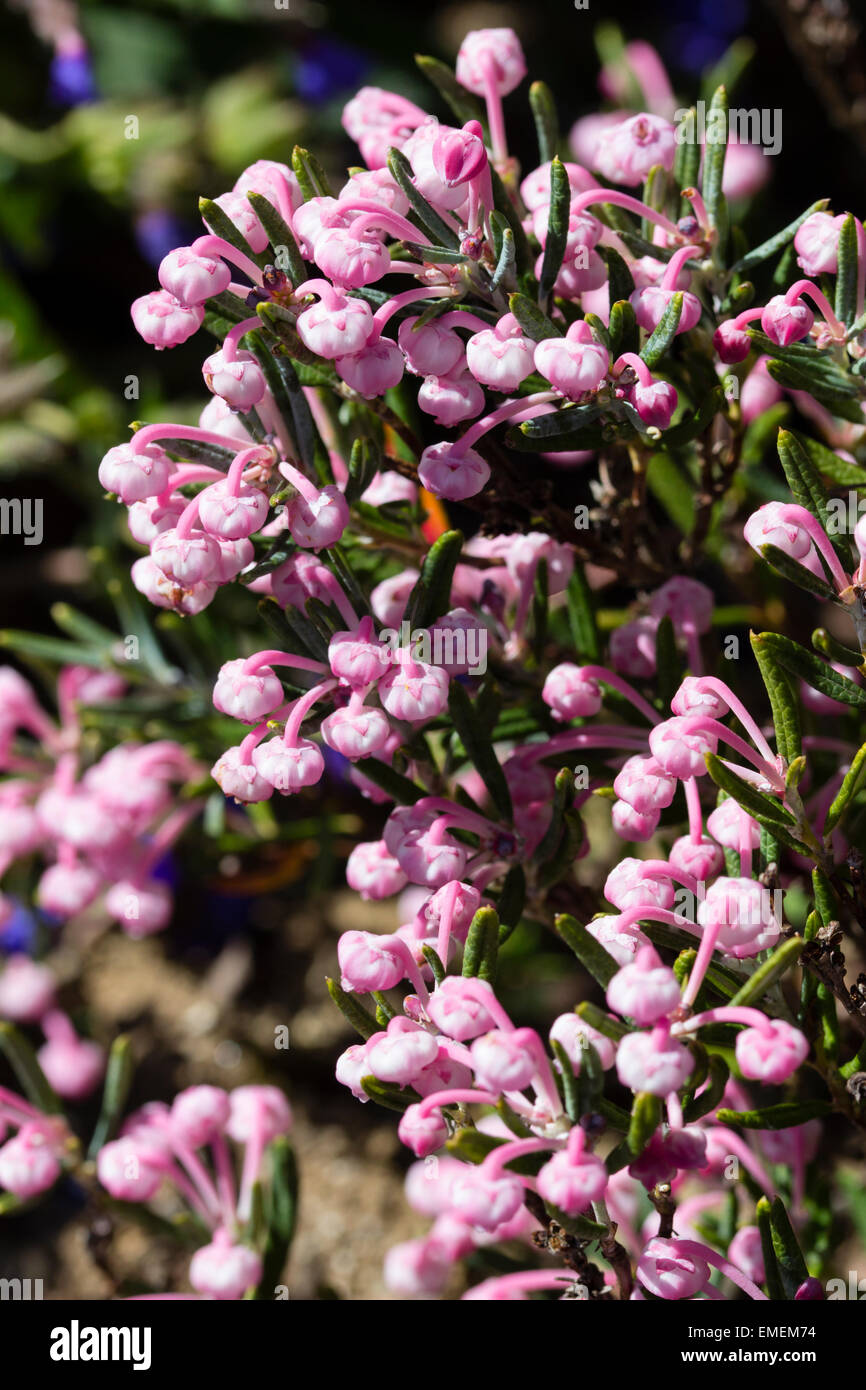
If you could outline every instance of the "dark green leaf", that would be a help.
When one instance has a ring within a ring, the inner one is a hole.
[[[554,337],[562,336],[562,332],[539,308],[533,301],[523,294],[516,292],[509,296],[509,308],[526,336],[537,342]]]
[[[728,99],[725,87],[720,85],[714,93],[708,113],[703,165],[702,194],[711,227],[716,231],[717,239],[714,258],[720,260],[723,256],[727,237],[728,223],[727,207],[722,185],[728,138]],[[718,137],[723,131],[723,139]]]
[[[425,557],[419,577],[408,599],[405,616],[410,625],[410,629],[427,628],[449,610],[452,583],[455,569],[463,547],[464,537],[460,531],[452,530],[444,533],[437,538]]]
[[[469,757],[484,783],[499,814],[510,823],[513,813],[511,799],[504,773],[495,752],[488,732],[479,722],[470,697],[460,683],[453,680],[450,685],[448,707],[456,731]]]
[[[753,784],[746,781],[716,755],[708,753],[705,759],[710,776],[715,784],[737,801],[740,806],[761,823],[769,822],[775,833],[779,826],[793,826],[794,818],[784,805],[779,801],[758,790]]]
[[[255,1299],[272,1300],[284,1269],[296,1227],[298,1204],[298,1170],[293,1148],[284,1136],[278,1136],[268,1148],[269,1176],[265,1240],[262,1252],[263,1275],[254,1295]]]
[[[836,599],[836,590],[825,580],[821,579],[789,556],[775,545],[765,544],[760,547],[761,553],[766,562],[782,576],[799,587],[828,601]]]
[[[0,1021],[0,1048],[12,1069],[27,1099],[42,1112],[51,1115],[62,1113],[60,1101],[44,1075],[32,1046],[15,1026],[7,1021]]]
[[[415,55],[415,61],[420,70],[436,88],[460,123],[464,125],[471,120],[478,120],[483,126],[485,122],[485,114],[483,104],[458,82],[452,70],[437,58],[426,55]]]
[[[619,968],[618,964],[600,943],[590,934],[588,930],[569,914],[558,914],[555,919],[555,929],[578,958],[590,974],[605,988]]]
[[[334,1002],[354,1029],[366,1040],[380,1030],[374,1018],[358,1001],[355,995],[345,992],[335,980],[327,978],[326,983],[329,994]]]
[[[798,1102],[785,1102],[747,1111],[736,1111],[729,1109],[721,1109],[716,1113],[719,1124],[736,1125],[746,1129],[769,1130],[779,1130],[795,1127],[813,1119],[826,1117],[832,1110],[832,1106],[829,1102],[821,1100],[809,1100]]]
[[[765,1270],[765,1284],[769,1298],[774,1301],[784,1301],[786,1296],[774,1248],[771,1220],[771,1205],[767,1197],[760,1197],[756,1209],[756,1220],[760,1231],[763,1261]]]
[[[261,269],[268,263],[269,257],[265,252],[255,253],[232,220],[214,200],[202,197],[199,201],[199,212],[212,233],[240,252]]]
[[[464,948],[462,973],[465,978],[477,978],[492,983],[495,979],[498,958],[499,936],[499,916],[492,907],[481,907],[475,914],[471,923]]]
[[[863,743],[857,752],[827,813],[824,826],[824,836],[830,835],[842,818],[851,801],[857,788],[858,782],[866,764],[866,743]]]
[[[750,273],[753,269],[784,249],[793,239],[800,227],[814,212],[825,210],[828,205],[828,199],[821,199],[811,205],[805,212],[774,236],[751,250],[734,264],[731,269],[734,274],[745,275]]]
[[[557,113],[553,96],[548,85],[540,80],[531,84],[529,92],[529,100],[535,124],[539,150],[539,164],[543,165],[553,160],[556,156],[559,138]]]
[[[780,1198],[776,1196],[771,1203],[770,1222],[773,1248],[785,1294],[788,1300],[793,1300],[797,1290],[809,1277],[809,1272],[788,1215]]]
[[[641,351],[640,355],[643,361],[651,368],[655,367],[668,351],[676,335],[682,313],[683,301],[683,291],[678,291],[673,295],[658,324]]]
[[[590,663],[598,662],[600,655],[600,641],[596,623],[592,593],[581,565],[576,564],[568,583],[566,595],[568,619],[575,653]]]
[[[779,754],[789,762],[801,755],[802,743],[798,700],[796,691],[786,673],[775,649],[774,634],[766,633],[760,634],[750,633],[750,642],[770,700],[776,737],[776,743]]]
[[[785,670],[802,679],[813,688],[843,703],[861,708],[866,707],[866,690],[838,672],[829,664],[782,634],[766,632],[754,638],[753,645],[758,650],[757,643]]]
[[[130,1038],[126,1035],[119,1035],[112,1043],[107,1064],[100,1113],[88,1151],[88,1157],[94,1159],[99,1151],[114,1135],[123,1112],[132,1082],[134,1067]]]
[[[768,958],[758,966],[748,980],[730,1000],[732,1006],[744,1006],[756,1004],[778,980],[797,963],[805,945],[805,939],[799,936],[794,936],[781,943]]]
[[[268,238],[276,257],[274,265],[286,272],[293,287],[303,283],[307,276],[307,271],[296,240],[290,228],[276,208],[261,193],[251,192],[247,196]]]
[[[291,162],[293,170],[298,179],[305,202],[316,196],[333,196],[325,173],[317,158],[304,148],[297,145],[293,149]]]
[[[414,173],[409,161],[400,150],[393,148],[388,153],[388,167],[392,175],[408,199],[413,210],[425,233],[434,245],[456,250],[459,245],[458,237],[452,225],[446,223],[419,191],[414,183]]]
[[[558,157],[554,157],[550,170],[550,186],[551,198],[548,216],[548,226],[539,284],[539,298],[541,303],[547,303],[562,264],[568,237],[571,190],[567,171]]]
[[[636,1157],[642,1153],[652,1138],[662,1121],[662,1107],[660,1098],[647,1092],[636,1092],[633,1102],[627,1140],[630,1151]]]
[[[854,214],[848,213],[844,220],[840,231],[837,248],[837,267],[834,306],[836,317],[848,327],[853,324],[857,314],[858,252],[857,223]]]
[[[709,1083],[699,1095],[695,1095],[683,1108],[683,1119],[686,1124],[693,1124],[716,1109],[723,1097],[730,1073],[727,1063],[720,1055],[710,1055],[709,1060]]]

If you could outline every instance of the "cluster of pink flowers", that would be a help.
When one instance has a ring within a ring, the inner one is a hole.
[[[229,1092],[211,1085],[197,1085],[178,1093],[170,1107],[158,1102],[147,1104],[124,1121],[119,1137],[102,1146],[96,1159],[99,1182],[116,1200],[146,1204],[167,1185],[212,1236],[210,1242],[197,1250],[190,1263],[189,1280],[198,1294],[224,1300],[239,1299],[260,1281],[263,1272],[262,1257],[251,1242],[249,1228],[255,1184],[266,1180],[268,1145],[292,1129],[292,1111],[282,1091],[269,1085],[246,1085]],[[241,1152],[239,1184],[229,1139]]]
[[[683,452],[701,434],[700,536],[715,525],[716,461],[734,469],[745,426],[785,388],[835,445],[856,443],[798,383],[816,362],[833,387],[862,353],[866,236],[859,220],[816,209],[787,230],[804,277],[763,303],[726,267],[724,202],[760,185],[764,157],[735,143],[715,186],[705,149],[703,192],[680,186],[675,101],[659,58],[643,43],[625,50],[648,107],[578,124],[570,138],[578,163],[546,157],[523,178],[508,148],[503,103],[527,73],[511,29],[470,32],[458,52],[456,78],[485,114],[448,126],[397,94],[366,86],[346,105],[342,122],[365,158],[335,197],[305,150],[288,165],[260,160],[204,209],[205,235],[164,257],[157,290],[132,305],[135,328],[157,350],[183,343],[202,326],[220,340],[202,365],[209,400],[197,424],[145,423],[101,460],[100,484],[128,508],[135,585],[154,605],[193,617],[236,580],[268,601],[280,643],[224,662],[212,690],[215,710],[245,726],[233,747],[214,746],[213,778],[227,796],[249,804],[316,786],[336,753],[385,823],[350,853],[346,880],[366,900],[400,897],[395,931],[343,933],[334,996],[363,1038],[339,1058],[336,1078],[356,1096],[402,1110],[398,1135],[417,1160],[406,1179],[409,1204],[434,1220],[428,1235],[390,1250],[386,1279],[402,1295],[443,1294],[456,1262],[506,1239],[538,1251],[539,1225],[562,1224],[573,1259],[476,1283],[467,1299],[513,1299],[546,1290],[579,1297],[580,1261],[594,1239],[608,1268],[593,1297],[721,1299],[718,1273],[753,1300],[774,1285],[754,1192],[790,1198],[790,1233],[807,1228],[806,1173],[822,1128],[797,1112],[789,1128],[731,1127],[771,1087],[789,1087],[812,1051],[809,980],[797,1015],[775,983],[806,945],[784,921],[783,895],[818,865],[808,941],[831,923],[832,876],[851,848],[839,822],[856,786],[855,743],[808,731],[787,746],[778,709],[818,663],[817,686],[803,685],[803,706],[817,714],[848,709],[821,688],[830,666],[803,652],[768,685],[776,729],[707,667],[716,600],[703,582],[677,575],[642,591],[602,652],[591,590],[609,578],[556,516],[506,473],[495,429],[516,430],[548,460],[576,468],[610,445],[603,481],[589,486],[618,549],[616,579],[632,583],[629,522],[644,527],[648,470],[660,450],[691,468]],[[117,681],[73,668],[61,673],[56,727],[15,672],[2,672],[0,850],[7,858],[58,846],[36,896],[47,911],[71,917],[110,883],[105,905],[133,936],[160,929],[172,904],[152,869],[200,804],[170,810],[172,787],[196,770],[177,744],[121,745],[84,770],[75,705],[117,695]],[[247,1226],[267,1144],[288,1131],[291,1115],[279,1090],[197,1087],[137,1113],[98,1155],[98,1178],[114,1198],[147,1203],[167,1182],[214,1236],[191,1264],[192,1286],[209,1297],[242,1297],[263,1275]],[[550,922],[592,846],[581,817],[594,796],[611,806],[606,843],[652,846],[651,857],[622,857],[608,869],[600,915],[557,928],[604,990],[606,1006],[561,1013],[546,1032],[515,1023],[496,992],[496,956],[521,918],[507,891],[516,882],[533,923]],[[845,551],[820,520],[820,467],[789,503],[767,501],[745,523],[747,545],[849,612],[865,652],[866,521]],[[62,1096],[83,1093],[81,1049],[38,967],[12,960],[0,980],[0,1011],[46,1030],[45,1072]],[[0,1152],[0,1184],[44,1191],[60,1173],[67,1132],[8,1096],[0,1109],[20,1131]],[[479,535],[448,532],[439,500],[483,512]],[[846,1089],[823,1041],[813,1056],[836,1104]],[[703,1223],[735,1191],[733,1238]],[[622,106],[625,90],[615,66],[604,72],[606,94]],[[420,439],[393,402],[409,386]],[[620,462],[631,476],[631,514],[617,496]],[[226,1137],[244,1146],[239,1196]],[[726,411],[718,384],[734,377],[740,404]],[[815,1280],[803,1276],[792,1298],[821,1296]],[[740,1188],[723,1186],[731,1159],[746,1176]],[[16,730],[40,740],[38,756],[16,744]],[[837,274],[836,306],[815,279]],[[838,767],[826,777],[813,762],[829,751]]]
[[[35,901],[45,913],[64,922],[80,913],[103,893],[106,912],[131,936],[143,936],[163,929],[170,919],[174,900],[167,885],[153,876],[153,869],[202,805],[197,801],[173,809],[174,788],[194,776],[197,764],[179,744],[166,740],[145,744],[118,744],[87,767],[78,708],[119,699],[126,685],[118,675],[70,665],[57,676],[57,720],[44,711],[31,684],[11,667],[0,668],[0,769],[8,775],[0,785],[0,872],[5,873],[15,861],[38,854],[49,862],[35,888]],[[14,902],[0,897],[0,926],[13,915]]]

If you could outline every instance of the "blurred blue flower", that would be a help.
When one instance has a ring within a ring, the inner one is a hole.
[[[722,57],[732,41],[745,31],[748,15],[748,0],[727,0],[726,4],[720,6],[716,0],[702,0],[696,8],[692,0],[669,0],[667,15],[673,21],[667,32],[664,44],[667,57],[676,67],[699,74]]]
[[[165,209],[154,209],[138,215],[135,222],[135,238],[140,253],[151,265],[158,266],[164,257],[176,247],[185,245],[191,238],[190,231],[181,220]]]
[[[295,82],[298,95],[304,100],[314,105],[323,103],[343,92],[354,88],[362,81],[370,66],[368,57],[354,47],[323,35],[313,35],[296,55]]]
[[[12,899],[14,906],[13,914],[0,929],[0,950],[9,954],[18,953],[32,954],[35,944],[37,925],[34,915],[18,900]]]
[[[50,67],[49,96],[51,101],[57,105],[72,107],[95,101],[99,96],[95,83],[89,56],[84,47],[76,51],[55,54]]]

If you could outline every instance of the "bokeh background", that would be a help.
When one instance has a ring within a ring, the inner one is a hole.
[[[504,4],[407,4],[403,1],[137,0],[135,5],[13,0],[0,14],[0,494],[44,500],[45,541],[37,548],[0,536],[0,627],[28,628],[54,640],[65,603],[125,632],[112,597],[131,561],[119,512],[104,504],[96,478],[96,462],[134,419],[194,419],[203,401],[199,341],[157,356],[133,333],[128,304],[152,288],[161,256],[197,234],[196,197],[223,193],[256,158],[288,159],[294,143],[308,144],[336,177],[359,158],[339,125],[343,103],[363,83],[395,88],[443,116],[435,95],[412,63],[413,52],[430,52],[450,63],[467,29],[511,24],[522,38],[531,76],[545,78],[557,96],[562,129],[599,107],[598,62],[620,31],[655,44],[686,103],[711,90],[720,71],[737,78],[736,105],[781,110],[783,138],[770,181],[749,210],[746,229],[759,241],[822,196],[862,213],[866,152],[863,40],[845,7],[732,0],[667,0],[662,4],[519,0]],[[374,837],[377,812],[337,777],[275,824],[263,820],[255,849],[222,825],[197,837],[164,869],[179,891],[177,922],[164,937],[135,943],[87,919],[51,947],[81,1021],[106,1044],[120,1030],[131,1032],[139,1064],[131,1104],[164,1097],[195,1080],[227,1085],[269,1079],[285,1086],[296,1108],[302,1173],[302,1219],[288,1280],[292,1297],[382,1298],[382,1251],[422,1226],[403,1204],[396,1128],[384,1112],[359,1105],[333,1081],[333,1058],[348,1039],[324,988],[340,930],[389,927],[388,908],[364,903],[340,888],[342,865],[355,836]],[[48,1294],[84,1299],[164,1285],[176,1275],[173,1248],[131,1226],[113,1230],[78,1191],[63,1188],[39,1211],[4,1225],[0,1273],[45,1277]],[[542,934],[521,928],[506,965],[528,1024],[574,1004],[569,963]],[[182,716],[194,741],[197,703],[222,658],[233,654],[234,613],[221,608],[221,627],[207,614],[188,627],[166,614],[154,626],[167,659],[199,675]],[[536,162],[525,85],[505,103],[515,151],[526,169]],[[31,943],[48,927],[23,910],[0,938],[3,951]],[[157,736],[164,726],[132,708],[112,733]],[[50,699],[51,648],[29,663]],[[87,46],[79,54],[56,41],[76,25]],[[290,1048],[274,1050],[275,1029],[289,1027]],[[130,376],[139,380],[137,401],[123,394]],[[252,606],[235,621],[253,625]]]

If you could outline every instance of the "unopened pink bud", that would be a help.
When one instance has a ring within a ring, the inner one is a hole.
[[[738,1034],[735,1046],[737,1063],[744,1076],[770,1084],[780,1084],[791,1076],[809,1054],[809,1043],[803,1034],[783,1020],[769,1020],[766,1028],[747,1028]]]
[[[131,316],[136,329],[145,342],[160,350],[177,346],[188,340],[202,325],[204,318],[204,309],[201,305],[191,306],[182,304],[166,290],[158,290],[136,299],[131,306]]]
[[[777,295],[770,299],[764,309],[761,318],[761,327],[766,336],[782,347],[807,337],[814,322],[814,314],[801,299],[789,304],[784,295]]]
[[[444,441],[425,448],[419,461],[418,474],[420,483],[435,496],[450,501],[458,501],[478,494],[489,480],[490,468],[486,461],[472,448],[457,449],[451,441]]]
[[[220,1300],[240,1300],[246,1290],[256,1285],[262,1277],[262,1261],[256,1253],[245,1246],[233,1244],[229,1233],[222,1229],[215,1232],[212,1243],[199,1249],[191,1259],[189,1274],[190,1282],[197,1291]]]

